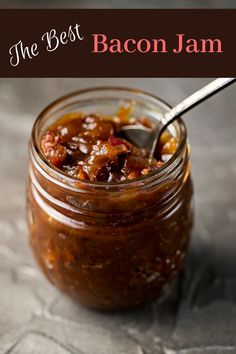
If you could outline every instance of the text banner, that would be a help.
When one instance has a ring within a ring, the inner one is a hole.
[[[137,10],[79,9],[34,9],[9,10],[0,10],[0,31],[1,35],[0,48],[0,77],[197,77],[236,76],[236,54],[233,23],[236,23],[236,10],[157,10],[141,9]]]

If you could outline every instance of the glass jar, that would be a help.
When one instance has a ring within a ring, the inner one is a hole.
[[[40,138],[43,131],[64,114],[81,111],[86,114],[98,112],[102,114],[114,114],[121,102],[135,101],[135,109],[132,115],[139,117],[144,115],[154,121],[158,121],[163,113],[170,109],[168,105],[156,97],[141,91],[124,88],[107,87],[83,90],[63,97],[49,105],[38,117],[33,127],[29,150],[30,156],[27,196],[27,215],[31,247],[38,264],[46,276],[54,285],[86,306],[99,309],[112,310],[136,306],[155,299],[160,296],[173,280],[183,265],[186,257],[192,223],[192,187],[189,162],[189,149],[185,124],[180,118],[168,128],[178,141],[177,151],[160,169],[138,179],[115,183],[90,182],[73,178],[63,173],[45,159],[40,148]]]

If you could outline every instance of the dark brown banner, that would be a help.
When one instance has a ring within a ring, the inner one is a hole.
[[[20,10],[0,10],[0,77],[197,77],[236,76],[236,59],[234,22],[236,24],[236,10],[150,10],[146,9],[134,10],[114,10],[58,9],[30,10],[22,9]]]

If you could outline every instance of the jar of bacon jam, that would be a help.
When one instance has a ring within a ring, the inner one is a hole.
[[[108,310],[120,309],[139,305],[159,297],[174,279],[183,265],[186,257],[192,223],[192,186],[190,177],[189,154],[186,127],[181,119],[171,125],[168,131],[163,134],[155,158],[149,159],[149,152],[122,137],[122,129],[123,125],[140,124],[151,130],[157,124],[162,114],[169,110],[169,106],[158,98],[144,92],[130,89],[112,87],[89,89],[73,93],[57,100],[46,108],[38,117],[33,127],[30,148],[29,178],[27,197],[27,215],[31,246],[38,264],[48,279],[57,287],[86,306]]]

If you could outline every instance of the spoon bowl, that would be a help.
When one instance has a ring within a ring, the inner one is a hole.
[[[164,115],[160,121],[160,125],[155,126],[153,129],[145,127],[140,124],[132,125],[126,125],[122,127],[121,131],[123,137],[129,140],[138,146],[145,149],[150,152],[150,158],[153,158],[154,156],[162,134],[171,123],[190,110],[199,104],[220,91],[224,88],[235,82],[236,78],[218,78],[194,93],[178,104]]]

